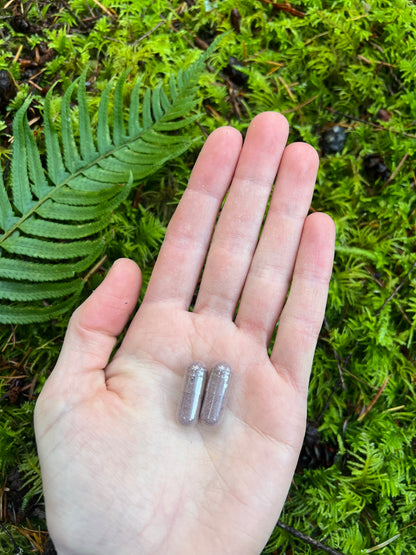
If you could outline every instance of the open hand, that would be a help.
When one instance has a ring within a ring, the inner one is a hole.
[[[207,140],[196,163],[187,188],[169,226],[145,296],[118,351],[109,363],[113,348],[137,302],[141,284],[140,270],[132,260],[120,259],[113,266],[104,281],[72,316],[58,362],[38,399],[35,412],[35,428],[43,478],[48,528],[59,554],[151,554],[258,555],[271,534],[283,506],[295,468],[304,435],[308,381],[318,334],[322,323],[333,257],[334,225],[329,216],[319,213],[308,215],[318,164],[317,152],[304,142],[287,145],[288,125],[284,117],[271,111],[254,117],[243,145],[239,131],[227,126],[214,131]],[[178,425],[176,415],[186,368],[198,359],[209,367],[221,360],[227,361],[235,372],[223,421],[216,427]],[[189,310],[203,267],[204,271],[193,310]],[[269,355],[268,347],[279,322],[274,346]],[[263,220],[270,199],[270,206],[263,227]]]

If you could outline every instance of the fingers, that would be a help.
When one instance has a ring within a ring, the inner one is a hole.
[[[293,143],[286,148],[281,161],[277,178],[266,221],[245,284],[236,320],[237,326],[254,334],[260,343],[269,344],[274,329],[286,297],[292,275],[303,227],[311,203],[319,160],[317,153],[311,146],[305,143]]]
[[[271,360],[279,372],[286,375],[297,388],[306,392],[317,339],[322,325],[325,309],[329,282],[332,269],[335,234],[335,228],[332,220],[327,214],[316,213],[309,216],[306,220],[297,257],[289,296],[280,318],[276,339],[272,353]]]
[[[249,127],[245,141],[229,192],[215,231],[206,264],[194,312],[212,312],[219,315],[232,318],[242,290],[257,242],[266,207],[288,135],[288,123],[284,117],[274,112],[266,112],[255,117]]]
[[[143,303],[165,301],[171,301],[179,308],[188,309],[190,304],[200,275],[219,209],[233,176],[240,152],[242,139],[238,131],[230,127],[216,129],[208,138],[199,156],[191,175],[188,186],[171,220],[147,290]]]
[[[71,382],[73,378],[80,378],[76,387],[80,388],[87,383],[84,379],[89,372],[97,375],[97,383],[104,384],[104,374],[103,370],[107,364],[118,337],[126,324],[137,302],[141,286],[141,274],[139,268],[133,261],[126,259],[120,259],[115,262],[104,280],[90,296],[73,314],[70,320],[59,359],[53,374],[56,379],[62,378]]]

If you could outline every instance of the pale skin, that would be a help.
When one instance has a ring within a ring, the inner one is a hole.
[[[249,127],[243,147],[240,132],[230,127],[219,128],[209,136],[192,171],[187,189],[170,223],[143,302],[138,309],[117,352],[109,362],[115,343],[135,308],[141,286],[141,272],[133,260],[118,259],[103,282],[72,315],[58,362],[37,400],[35,415],[35,428],[43,478],[48,528],[59,554],[112,554],[259,555],[273,530],[287,496],[304,436],[308,382],[316,344],[322,323],[332,265],[335,232],[332,219],[324,213],[308,214],[318,166],[318,154],[306,143],[286,144],[289,128],[285,117],[271,111],[255,116]],[[210,366],[221,360],[227,361],[234,369],[232,388],[223,419],[217,427],[178,425],[176,417],[186,367],[197,359]],[[193,312],[189,308],[203,268],[203,274]],[[271,192],[270,208],[259,241],[259,235]],[[267,351],[277,324],[278,328],[273,348]]]

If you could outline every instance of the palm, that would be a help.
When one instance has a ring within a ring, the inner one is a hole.
[[[206,193],[198,190],[203,176],[209,185],[208,155],[215,147],[213,140],[201,156],[190,182],[190,190],[173,219],[144,300],[114,358],[103,373],[100,360],[104,355],[90,335],[101,329],[103,314],[132,310],[115,304],[124,297],[131,306],[138,291],[138,275],[132,264],[123,261],[124,273],[112,278],[111,291],[102,289],[102,314],[91,315],[88,324],[86,315],[71,343],[71,325],[58,365],[43,391],[37,407],[36,429],[45,487],[49,530],[63,552],[108,553],[255,553],[261,550],[282,508],[298,456],[304,428],[308,374],[322,315],[330,266],[332,228],[326,217],[312,218],[301,233],[313,185],[313,167],[304,187],[309,190],[299,212],[305,216],[293,218],[293,229],[282,229],[282,235],[296,235],[283,262],[271,260],[266,247],[276,223],[270,215],[256,251],[255,242],[269,192],[254,210],[252,225],[240,202],[238,215],[245,227],[229,227],[236,214],[231,193],[217,227],[193,312],[187,311],[209,243],[217,209],[233,172],[240,147],[233,136],[234,164],[223,162],[223,194],[217,194],[216,208],[210,208]],[[234,368],[235,374],[225,416],[218,428],[182,427],[175,420],[184,369],[193,360],[202,360],[209,365],[224,359]],[[191,203],[205,203],[209,221],[199,233],[192,221]],[[269,128],[276,123],[277,114],[262,114],[264,140],[270,140]],[[269,359],[268,346],[277,318],[281,318],[274,347]],[[87,365],[83,363],[84,354],[74,360],[74,352],[83,353],[82,342],[92,344]],[[293,267],[299,278],[293,280],[291,296],[281,312]],[[247,137],[245,158],[255,155],[255,141]],[[70,358],[79,369],[64,377]],[[285,143],[284,133],[274,133],[274,141]],[[112,328],[120,328],[120,316],[114,315]],[[275,212],[285,219],[279,198]],[[313,163],[311,149],[304,145],[305,153]],[[68,516],[66,526],[61,523],[61,511]],[[276,170],[279,151],[270,165]],[[264,256],[268,254],[270,267],[265,269]],[[221,133],[216,145],[219,157]],[[238,167],[245,166],[244,153]],[[307,302],[310,314],[303,314]],[[273,270],[281,279],[273,279]]]
[[[145,359],[145,365],[151,384],[154,380],[154,396],[146,410],[155,411],[162,425],[166,427],[166,419],[174,422],[179,401],[184,370],[184,361],[204,360],[213,363],[219,360],[227,360],[236,371],[233,381],[232,395],[227,405],[228,417],[233,426],[242,425],[245,430],[252,428],[272,439],[298,446],[298,427],[293,430],[293,426],[300,417],[300,428],[304,429],[304,401],[300,406],[299,414],[293,414],[294,405],[290,398],[295,386],[279,375],[271,362],[265,344],[260,344],[249,332],[239,329],[232,320],[227,321],[214,315],[202,315],[179,310],[172,314],[169,307],[149,305],[143,308],[143,313],[129,331],[121,351],[115,358],[109,368],[107,386],[119,393],[125,390],[126,398],[135,406],[139,397],[143,397],[143,370],[131,368],[131,373],[124,374],[120,369],[129,365],[141,367],[140,359]],[[205,440],[217,432],[205,430],[202,435]],[[175,425],[174,430],[180,434],[189,432]],[[287,426],[287,416],[290,412],[291,426]],[[165,402],[161,403],[161,388]],[[141,346],[146,346],[143,353]],[[197,427],[196,432],[202,431]]]

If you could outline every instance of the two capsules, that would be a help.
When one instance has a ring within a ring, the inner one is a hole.
[[[212,368],[208,378],[208,371],[204,364],[197,362],[193,362],[189,367],[187,371],[183,393],[178,413],[178,420],[180,424],[187,426],[195,424],[198,419],[208,425],[216,425],[221,419],[227,400],[232,374],[232,368],[225,362],[219,362]]]

